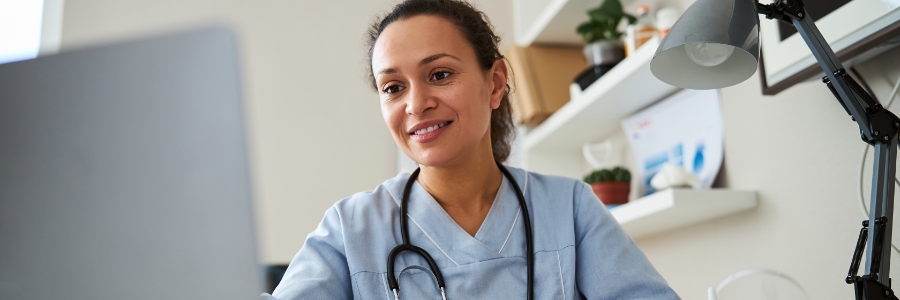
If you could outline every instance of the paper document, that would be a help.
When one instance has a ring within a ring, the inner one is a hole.
[[[631,146],[638,168],[634,178],[641,181],[640,186],[645,196],[657,191],[650,186],[650,180],[666,163],[680,166],[698,176],[700,180],[700,188],[710,188],[721,166],[723,155],[723,136],[721,112],[719,101],[718,90],[684,90],[624,120],[622,126]]]

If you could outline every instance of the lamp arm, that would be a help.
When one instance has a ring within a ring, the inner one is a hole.
[[[898,300],[891,289],[890,268],[890,252],[893,222],[894,182],[898,148],[898,131],[900,131],[900,118],[884,108],[849,75],[808,14],[801,0],[777,0],[771,4],[756,3],[757,11],[770,19],[776,19],[792,24],[805,42],[825,74],[823,80],[845,110],[859,126],[862,140],[876,147],[873,169],[870,216],[861,233],[846,282],[855,285],[856,296],[857,300]],[[856,275],[863,247],[867,258],[865,275],[861,276]],[[864,229],[870,224],[871,229]]]
[[[890,121],[886,124],[888,128],[873,128],[880,123],[872,121],[873,108],[880,110],[880,105],[866,92],[860,88],[858,83],[849,76],[831,48],[805,10],[803,2],[799,0],[778,0],[773,4],[756,4],[758,12],[770,19],[776,19],[793,25],[805,42],[825,74],[823,81],[827,84],[843,107],[859,126],[863,140],[871,144],[884,138],[882,133],[898,131]]]

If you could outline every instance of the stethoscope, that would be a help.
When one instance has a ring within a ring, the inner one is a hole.
[[[425,259],[431,270],[432,275],[435,279],[442,294],[442,299],[446,300],[445,285],[441,272],[433,259],[425,250],[410,243],[408,232],[407,209],[408,200],[411,188],[421,169],[417,168],[410,176],[405,186],[401,203],[401,229],[402,243],[394,248],[389,255],[387,268],[388,278],[388,283],[394,294],[395,300],[399,300],[399,286],[394,274],[394,261],[398,254],[405,251],[408,251],[416,253]],[[523,213],[526,235],[527,250],[526,254],[527,260],[527,283],[528,287],[527,300],[533,300],[534,263],[533,238],[531,224],[526,202],[523,194],[516,181],[506,168],[498,162],[497,164],[502,173],[509,179],[514,188],[521,208]],[[424,271],[428,271],[423,268],[417,267]]]

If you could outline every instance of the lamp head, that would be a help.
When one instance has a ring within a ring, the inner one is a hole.
[[[744,81],[755,73],[759,55],[759,22],[755,0],[697,0],[673,26],[661,42],[651,62],[651,72],[662,81],[675,86],[692,89],[712,89],[730,86]]]

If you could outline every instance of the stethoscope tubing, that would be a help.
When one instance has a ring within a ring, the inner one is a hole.
[[[499,168],[510,181],[513,186],[520,204],[520,206],[523,212],[523,217],[525,225],[526,237],[527,278],[527,284],[528,288],[527,295],[527,300],[533,300],[534,290],[534,250],[533,233],[531,225],[530,215],[528,209],[524,196],[517,182],[507,169],[498,162],[497,164]]]
[[[434,276],[441,291],[442,298],[446,300],[445,286],[443,276],[432,257],[423,249],[411,244],[408,233],[408,222],[407,213],[408,201],[412,186],[421,170],[417,168],[410,176],[405,186],[401,203],[401,219],[400,217],[402,243],[394,248],[389,254],[387,270],[388,276],[388,283],[394,294],[396,300],[399,300],[399,286],[394,274],[394,263],[396,256],[405,251],[416,253],[425,259]],[[522,211],[525,225],[526,237],[527,281],[528,288],[527,295],[527,300],[533,300],[534,288],[534,253],[533,234],[531,224],[530,216],[524,196],[516,181],[508,170],[497,161],[497,165],[502,173],[508,178],[513,186]]]

